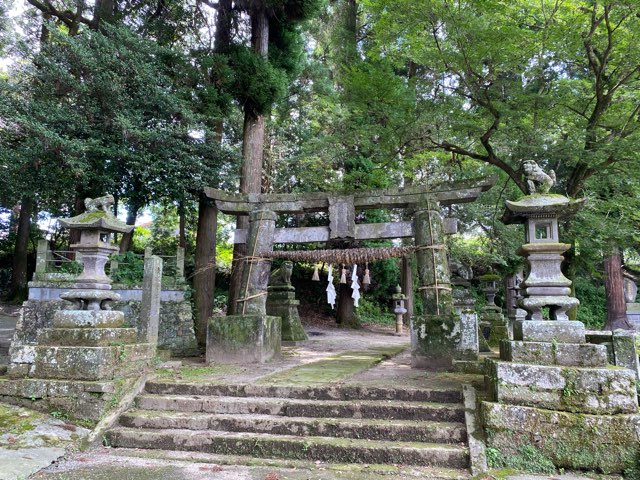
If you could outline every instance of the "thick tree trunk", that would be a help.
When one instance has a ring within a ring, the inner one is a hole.
[[[604,261],[605,275],[605,289],[607,301],[607,320],[604,329],[609,330],[621,329],[632,330],[633,328],[628,321],[626,314],[626,305],[624,297],[624,281],[622,271],[622,261],[621,254],[617,246],[609,256],[605,257]]]
[[[243,157],[240,180],[240,193],[261,193],[261,188],[265,126],[265,116],[249,109],[245,109],[242,152]],[[264,8],[251,12],[252,36],[252,43],[254,51],[265,57],[268,53],[268,41],[269,37],[268,18]],[[246,255],[246,245],[234,245],[233,265],[230,283],[228,306],[227,314],[235,314],[242,273],[243,263],[241,259]],[[236,228],[248,229],[248,218],[239,216],[237,220]]]
[[[206,345],[207,322],[212,313],[214,304],[215,278],[216,237],[217,227],[217,208],[202,194],[199,201],[197,234],[196,239],[194,286],[194,297],[197,315],[196,330],[196,336],[199,347],[203,349]]]
[[[100,29],[103,22],[112,23],[115,11],[115,4],[114,0],[96,0],[95,2],[93,19],[92,26],[93,29]]]
[[[131,232],[123,233],[122,236],[119,248],[119,253],[123,254],[131,250],[133,246],[133,242],[134,228]],[[135,225],[140,207],[139,205],[134,204],[129,204],[127,210],[126,225]]]
[[[74,205],[73,214],[78,215],[82,214],[85,210],[84,197],[80,192],[76,192],[76,197],[74,201]],[[81,232],[76,229],[69,229],[69,246],[76,244],[80,242],[80,238]]]
[[[9,289],[7,297],[13,300],[22,300],[26,298],[27,286],[28,250],[31,221],[35,203],[32,198],[25,196],[21,202],[16,239],[14,250],[12,273]]]
[[[337,322],[340,326],[345,327],[355,328],[359,327],[359,323],[355,315],[354,306],[354,302],[352,296],[352,290],[349,283],[344,284],[340,284],[338,289]],[[348,277],[347,282],[351,281]]]
[[[409,324],[414,312],[414,290],[412,266],[412,258],[408,256],[402,257],[401,266],[401,286],[403,294],[406,296],[405,304],[406,312],[403,317],[403,323],[408,326]]]

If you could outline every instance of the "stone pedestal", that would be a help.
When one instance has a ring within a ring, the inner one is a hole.
[[[281,337],[282,341],[291,342],[303,341],[308,339],[307,335],[301,323],[298,308],[300,302],[295,299],[295,291],[294,287],[280,286],[268,287],[268,294],[266,306],[267,315],[281,317]]]
[[[500,344],[500,360],[487,360],[485,381],[490,398],[482,406],[485,429],[488,433],[487,444],[506,458],[534,455],[562,468],[607,470],[617,472],[630,467],[640,453],[640,437],[636,373],[630,369],[609,366],[606,346],[586,343],[585,326],[580,322],[566,320],[566,309],[579,302],[570,296],[570,283],[560,272],[561,254],[568,246],[557,242],[557,217],[571,202],[563,197],[543,195],[526,198],[526,202],[506,202],[511,212],[525,212],[528,244],[522,247],[529,265],[529,275],[523,283],[525,298],[519,303],[527,312],[527,319],[514,321],[514,340],[502,340]],[[549,308],[551,320],[542,320],[542,308]],[[585,455],[585,446],[593,451],[595,456]],[[628,433],[628,438],[619,438],[618,431]]]
[[[461,339],[460,326],[460,318],[454,314],[448,315],[435,315],[413,316],[411,324],[412,368],[424,368],[432,370],[446,370],[451,368]]]
[[[640,303],[627,303],[626,308],[627,318],[630,323],[635,329],[635,330],[640,331]]]
[[[263,363],[280,354],[281,344],[281,317],[262,315],[233,315],[229,316],[213,317],[208,321],[206,356],[207,363],[237,364]]]
[[[488,336],[486,336],[487,342],[490,347],[497,348],[502,340],[508,339],[509,337],[508,327],[504,316],[498,306],[484,308],[480,315],[480,325],[483,332],[488,332]]]

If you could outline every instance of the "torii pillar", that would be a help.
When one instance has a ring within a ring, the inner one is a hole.
[[[437,199],[428,197],[426,202],[418,205],[414,214],[413,223],[415,239],[418,276],[418,286],[417,291],[423,303],[423,316],[413,316],[411,323],[412,365],[417,368],[438,369],[450,369],[460,341],[459,319],[453,312],[452,291],[450,282],[448,261],[444,239],[444,229]]]
[[[206,359],[207,363],[263,363],[279,355],[281,347],[281,318],[277,316],[267,316],[266,311],[267,289],[272,261],[265,256],[273,250],[276,213],[262,207],[250,212],[247,245],[247,257],[241,262],[242,274],[240,296],[236,310],[239,314],[222,317],[214,317],[208,322]]]

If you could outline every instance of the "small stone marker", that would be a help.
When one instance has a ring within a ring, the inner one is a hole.
[[[142,299],[140,316],[139,335],[140,341],[147,343],[157,344],[159,328],[160,303],[161,283],[163,266],[161,257],[152,255],[144,258],[144,273]]]

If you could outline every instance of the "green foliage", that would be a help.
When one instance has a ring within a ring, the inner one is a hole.
[[[506,454],[494,448],[487,448],[486,452],[488,464],[490,468],[505,468],[503,467],[513,468],[517,470],[537,473],[552,474],[556,473],[556,469],[552,461],[544,455],[538,449],[531,445],[522,445],[515,454]]]
[[[578,308],[578,320],[584,323],[588,329],[601,329],[604,325],[607,319],[606,296],[604,287],[600,280],[587,276],[579,275],[574,278],[575,296],[580,300],[580,304]]]
[[[395,325],[395,316],[389,306],[391,302],[387,302],[387,305],[381,304],[373,301],[364,295],[359,301],[359,306],[354,311],[359,323],[369,323],[391,325]]]
[[[259,114],[267,113],[273,102],[281,98],[286,92],[287,81],[286,74],[280,69],[273,66],[271,62],[249,48],[242,46],[235,46],[230,49],[228,56],[228,62],[232,70],[233,79],[232,83],[233,95],[244,108]]]
[[[127,285],[141,285],[144,274],[144,258],[141,256],[132,252],[127,252],[124,254],[116,255],[112,256],[112,260],[118,261],[118,268],[110,275],[114,283],[119,283]]]

